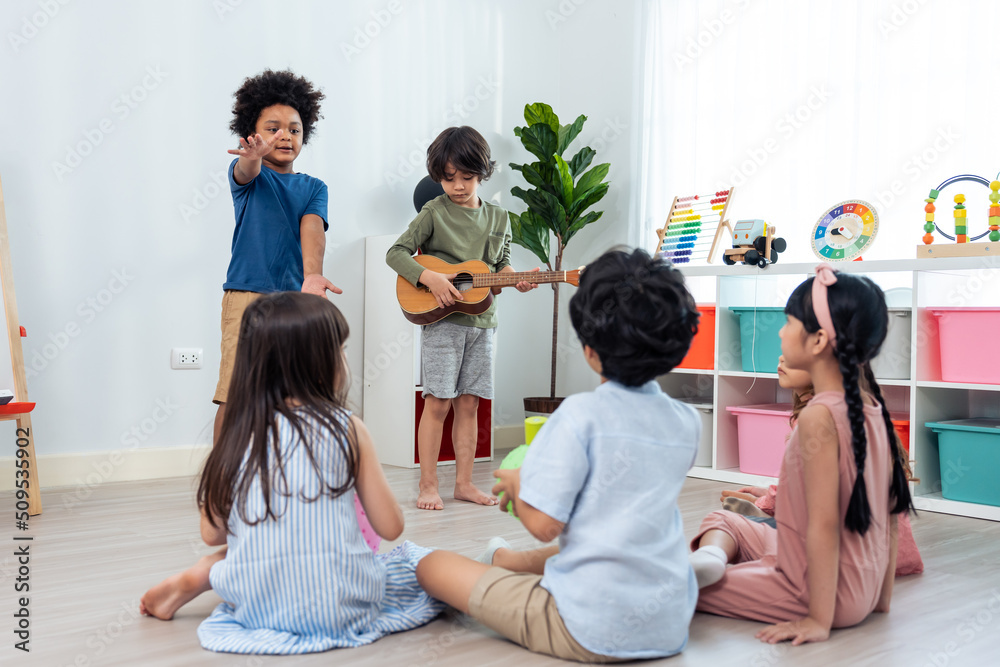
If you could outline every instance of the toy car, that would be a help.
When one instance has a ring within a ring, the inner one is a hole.
[[[738,220],[732,229],[733,248],[724,250],[723,262],[729,266],[739,262],[750,265],[756,264],[759,268],[765,268],[768,264],[777,262],[779,253],[785,252],[787,246],[786,241],[782,238],[774,236],[775,227],[760,219]]]

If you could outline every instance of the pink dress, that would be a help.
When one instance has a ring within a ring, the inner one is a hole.
[[[704,533],[713,529],[721,530],[733,537],[739,548],[735,565],[729,567],[721,582],[700,591],[697,610],[719,615],[775,623],[797,619],[807,615],[809,602],[806,574],[806,531],[808,520],[802,450],[797,427],[792,432],[780,469],[779,480],[782,496],[775,513],[776,530],[729,511],[717,511],[707,515],[691,545],[696,545]],[[839,497],[841,529],[836,599],[833,627],[847,627],[861,622],[873,611],[879,599],[890,556],[889,493],[892,467],[890,445],[880,407],[866,405],[864,409],[868,447],[864,475],[871,512],[871,524],[863,536],[846,529],[843,523],[856,474],[847,406],[842,393],[824,392],[813,397],[809,404],[826,406],[834,419],[839,441]]]

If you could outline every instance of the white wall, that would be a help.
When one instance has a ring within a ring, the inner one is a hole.
[[[577,237],[566,258],[572,267],[625,239],[635,155],[632,144],[638,3],[597,0],[292,2],[233,0],[136,3],[124,1],[49,3],[47,16],[37,0],[6,1],[0,19],[0,82],[4,96],[0,114],[6,137],[0,159],[20,317],[30,336],[24,340],[38,454],[73,454],[134,447],[168,447],[209,443],[215,408],[211,400],[217,378],[221,289],[228,263],[233,221],[231,198],[222,183],[234,140],[227,130],[233,93],[244,77],[266,68],[292,68],[325,90],[324,117],[295,167],[324,179],[330,188],[330,221],[325,272],[345,293],[334,299],[354,328],[348,354],[355,377],[353,401],[361,404],[364,236],[400,232],[414,215],[411,199],[428,142],[446,126],[469,123],[483,132],[504,169],[483,187],[483,194],[521,211],[508,189],[519,181],[506,165],[528,158],[512,133],[526,102],[548,101],[566,122],[582,112],[590,118],[581,138],[598,149],[598,160],[612,162],[612,191],[602,203],[605,219]],[[550,292],[502,297],[496,412],[499,425],[520,423],[522,396],[544,394],[548,387]],[[590,387],[596,380],[577,358],[565,317],[562,337],[569,352],[559,382],[563,392]],[[169,349],[176,346],[204,347],[203,370],[170,371]],[[514,248],[516,268],[536,266],[530,253]]]

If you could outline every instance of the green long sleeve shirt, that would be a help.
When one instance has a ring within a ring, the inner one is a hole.
[[[480,198],[481,207],[473,209],[459,206],[450,201],[447,195],[441,195],[426,204],[386,254],[386,262],[394,270],[415,286],[423,269],[413,258],[417,250],[454,264],[472,260],[482,260],[495,272],[509,265],[511,234],[507,212],[499,206]],[[483,328],[493,328],[497,326],[496,300],[488,310],[478,316],[455,312],[445,319],[455,324]]]

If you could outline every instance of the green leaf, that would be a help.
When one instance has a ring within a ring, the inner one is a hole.
[[[561,184],[559,189],[552,183],[552,179],[543,175],[543,171],[547,174],[551,174],[554,170],[548,165],[538,162],[530,164],[518,165],[517,170],[521,171],[526,181],[537,188],[545,190],[556,196],[560,196]]]
[[[555,132],[546,124],[539,123],[523,129],[520,136],[522,143],[526,149],[537,157],[542,162],[550,161],[557,147],[558,142],[558,138]]]
[[[558,173],[560,180],[560,191],[558,194],[562,200],[563,206],[567,208],[573,203],[574,193],[573,177],[571,175],[568,163],[559,155],[554,156],[557,167]]]
[[[550,106],[544,103],[525,104],[524,115],[525,121],[531,126],[538,124],[544,124],[550,128],[554,133],[559,133],[560,129],[560,124],[559,119]]]
[[[567,211],[570,219],[574,221],[580,215],[588,208],[604,197],[608,190],[609,184],[605,183],[601,184],[579,195]]]
[[[572,237],[586,226],[600,219],[603,214],[603,211],[592,211],[579,219],[570,226],[563,238],[563,244],[566,245]]]
[[[580,179],[576,185],[576,191],[579,193],[585,193],[600,184],[607,175],[610,167],[609,163],[603,163],[587,171]]]
[[[575,178],[585,170],[590,165],[597,152],[588,146],[585,146],[576,153],[569,163],[572,175]]]
[[[571,125],[560,126],[558,130],[558,145],[557,152],[560,156],[572,142],[580,133],[587,118],[587,117],[581,114]]]
[[[534,217],[539,223],[547,225],[552,232],[559,234],[563,233],[568,223],[566,210],[555,196],[543,190],[533,189],[528,191],[515,187],[510,192],[526,202]]]
[[[549,245],[550,233],[547,225],[538,222],[529,210],[520,215],[509,213],[509,217],[511,221],[512,237],[513,242],[529,250],[545,264],[549,264]]]

